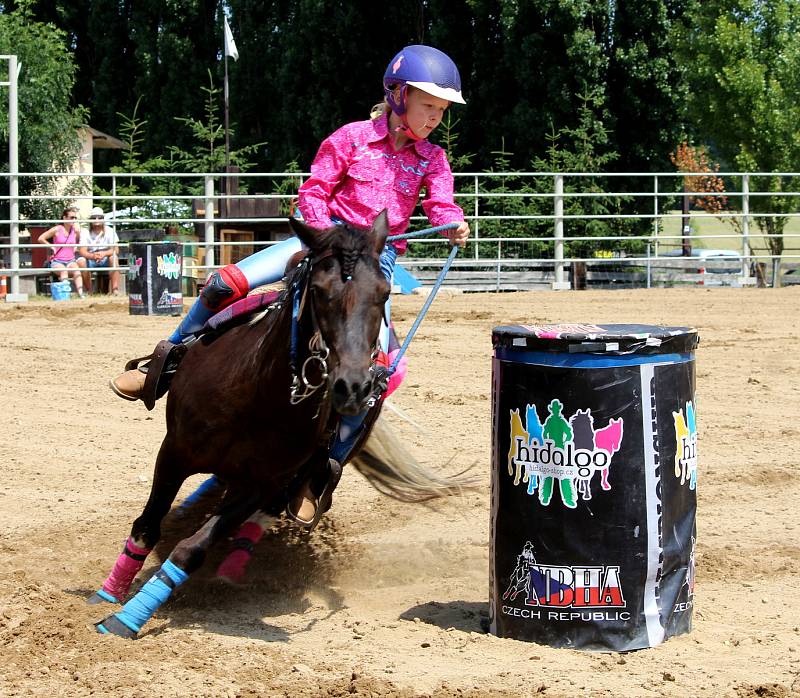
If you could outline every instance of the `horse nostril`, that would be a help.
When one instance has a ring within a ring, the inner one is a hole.
[[[364,381],[349,381],[340,378],[335,381],[332,388],[334,399],[340,404],[350,401],[361,403],[367,399],[371,393],[372,385],[371,378]]]
[[[333,389],[333,393],[335,398],[343,399],[347,399],[349,395],[349,391],[348,389],[347,382],[342,379],[338,379],[334,382]]]

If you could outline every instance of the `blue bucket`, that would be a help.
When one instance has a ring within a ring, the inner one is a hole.
[[[56,301],[64,301],[70,299],[71,290],[71,286],[68,280],[56,282],[51,283],[51,292],[52,298]]]

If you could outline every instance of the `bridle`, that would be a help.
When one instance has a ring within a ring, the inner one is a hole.
[[[307,254],[298,264],[287,292],[292,296],[292,315],[289,360],[291,372],[290,395],[290,405],[296,405],[308,398],[324,387],[325,391],[322,396],[322,402],[327,398],[329,373],[328,362],[330,351],[319,325],[314,295],[309,288],[314,265],[334,255],[334,249],[330,247],[317,254]],[[311,317],[311,336],[308,343],[308,355],[298,367],[299,323],[308,300]],[[352,280],[352,273],[356,260],[365,253],[349,255],[343,265],[343,280],[346,284]],[[373,348],[371,372],[378,354],[378,340]],[[317,381],[309,378],[310,369],[316,369],[320,375]]]

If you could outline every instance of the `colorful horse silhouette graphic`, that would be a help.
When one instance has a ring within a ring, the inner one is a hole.
[[[577,492],[583,500],[591,499],[591,483],[596,470],[601,470],[601,487],[607,491],[612,489],[608,479],[611,457],[619,451],[623,436],[623,418],[611,419],[605,427],[595,430],[591,408],[579,409],[568,420],[562,415],[563,405],[558,399],[553,399],[548,406],[549,417],[542,425],[535,405],[526,405],[524,426],[519,409],[510,410],[510,432],[511,440],[507,457],[508,472],[516,486],[522,482],[527,483],[527,495],[533,495],[538,490],[539,501],[547,507],[552,499],[554,479],[559,479],[559,489],[563,503],[571,509],[577,506]]]
[[[563,404],[557,399],[553,399],[548,406],[549,415],[543,426],[543,439],[552,441],[554,446],[559,449],[563,449],[567,442],[572,439],[572,430],[569,424],[561,414]],[[567,507],[576,508],[576,497],[575,488],[572,478],[559,478],[560,489],[562,500]],[[539,492],[540,502],[545,506],[549,504],[552,496],[553,484],[553,476],[546,476]]]
[[[544,444],[543,428],[537,412],[535,406],[528,404],[526,407],[526,427],[528,435],[528,445],[536,444],[540,446]],[[527,494],[532,495],[536,489],[538,478],[535,473],[528,473],[528,487]]]
[[[511,413],[511,426],[510,445],[507,458],[508,474],[514,477],[514,486],[518,485],[523,478],[523,481],[527,479],[527,473],[523,476],[523,466],[517,456],[516,444],[520,440],[528,442],[528,434],[522,425],[519,410],[513,410]]]
[[[675,466],[674,470],[675,476],[680,478],[681,486],[689,479],[689,486],[691,490],[695,490],[697,477],[696,462],[696,455],[693,449],[691,459],[684,453],[684,447],[696,449],[696,437],[697,431],[694,407],[692,402],[685,402],[686,417],[684,418],[683,410],[672,412],[675,428],[676,441]]]
[[[576,449],[593,451],[595,446],[595,433],[593,427],[593,417],[589,409],[583,410],[579,409],[570,419],[570,423],[573,433],[573,443]],[[594,472],[593,468],[587,469],[579,469],[577,480],[577,487],[582,499],[587,500],[591,499],[591,482]],[[588,472],[588,475],[583,474]]]
[[[607,426],[594,432],[594,445],[596,449],[605,451],[608,455],[610,465],[611,458],[620,448],[623,435],[623,423],[622,418],[615,419],[611,418]],[[601,487],[607,491],[611,489],[608,479],[610,466],[601,469]]]
[[[523,591],[528,598],[530,589],[530,576],[529,571],[531,566],[536,564],[532,543],[528,541],[525,545],[521,554],[517,556],[517,563],[510,580],[509,585],[502,597],[503,600],[508,600],[513,601]]]

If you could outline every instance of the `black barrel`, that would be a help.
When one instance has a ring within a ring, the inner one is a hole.
[[[695,329],[640,325],[553,324],[496,327],[493,333],[493,443],[490,572],[491,580],[490,629],[496,635],[560,647],[620,651],[650,647],[691,629],[694,582],[697,444],[694,351],[699,341]]]
[[[128,269],[129,315],[181,315],[183,302],[181,287],[182,265],[181,247],[179,243],[171,242],[145,243],[141,242],[132,242],[128,249]]]

